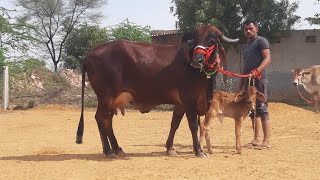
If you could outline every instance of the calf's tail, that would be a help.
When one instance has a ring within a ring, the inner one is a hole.
[[[85,76],[86,70],[85,63],[83,63],[81,71],[82,73],[82,87],[81,104],[81,114],[79,122],[77,131],[76,142],[77,144],[81,144],[83,141],[82,142],[84,127],[84,120],[83,116],[84,106],[84,97],[85,81]]]

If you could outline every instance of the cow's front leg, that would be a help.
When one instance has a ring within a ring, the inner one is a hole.
[[[206,158],[207,156],[202,150],[200,147],[200,145],[197,133],[198,133],[198,123],[197,114],[195,110],[195,108],[190,108],[190,109],[186,111],[186,115],[188,120],[189,127],[191,131],[193,142],[193,148],[196,156],[202,158]]]
[[[177,106],[174,107],[174,109],[171,124],[171,126],[168,138],[166,142],[166,146],[167,150],[166,152],[169,156],[173,156],[177,155],[176,150],[175,152],[173,146],[173,142],[175,134],[175,133],[179,126],[183,116],[185,112],[184,111],[181,107]]]
[[[314,102],[315,112],[318,113],[320,112],[319,109],[319,107],[320,95],[318,96],[314,96]],[[320,94],[320,91],[317,93]]]

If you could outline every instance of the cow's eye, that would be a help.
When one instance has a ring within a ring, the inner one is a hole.
[[[210,37],[209,40],[209,44],[211,45],[215,44],[215,39],[212,37]]]

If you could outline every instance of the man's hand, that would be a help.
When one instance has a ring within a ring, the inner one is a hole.
[[[257,70],[259,69],[255,69],[251,71],[250,74],[252,77],[256,78],[261,79],[262,77],[261,73]]]

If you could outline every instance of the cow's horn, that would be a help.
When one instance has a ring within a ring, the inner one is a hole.
[[[221,38],[224,42],[231,43],[235,43],[239,41],[239,38],[235,39],[231,39],[223,35],[222,34]]]

